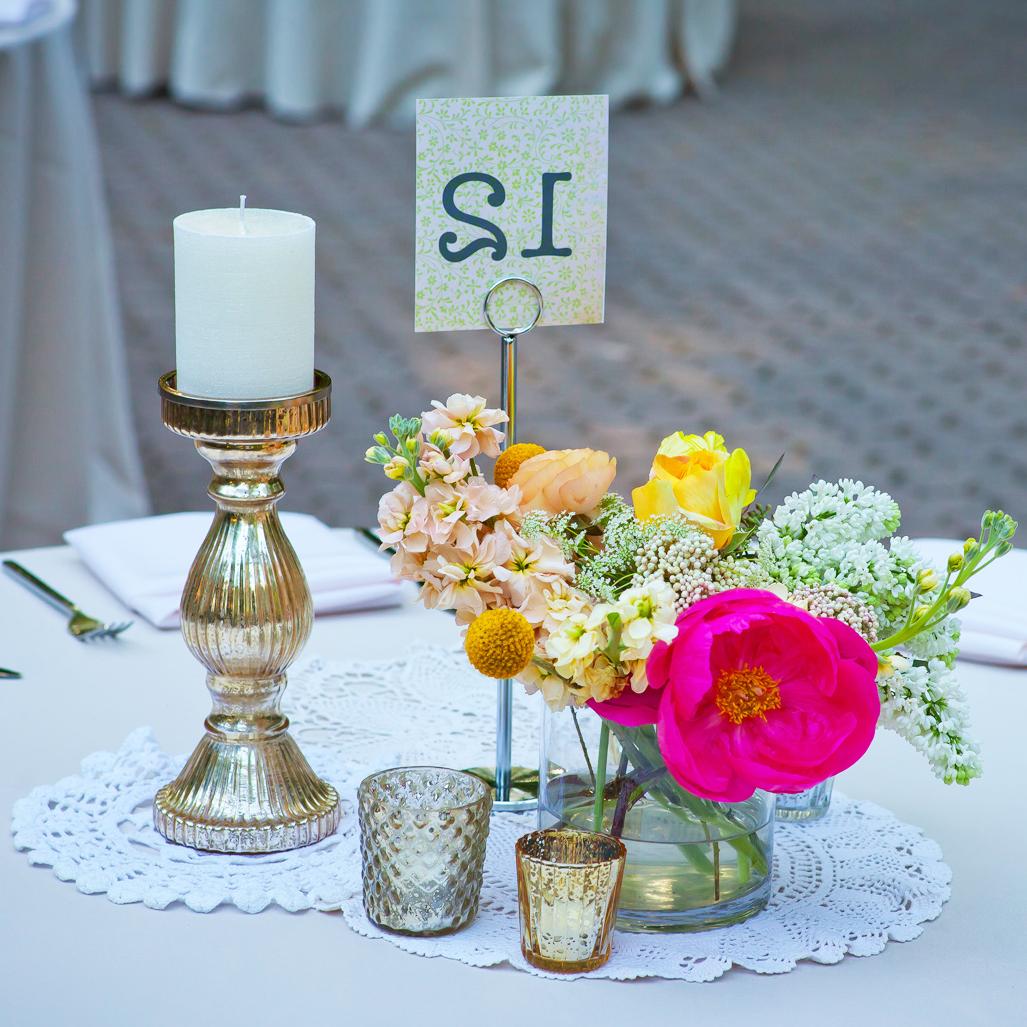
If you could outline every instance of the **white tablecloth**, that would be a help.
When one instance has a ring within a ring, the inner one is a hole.
[[[504,969],[482,970],[446,960],[425,960],[351,933],[338,915],[269,911],[252,917],[225,909],[205,916],[179,908],[158,912],[79,893],[7,846],[0,846],[0,975],[3,1021],[19,1025],[205,1024],[218,1022],[388,1025],[687,1023],[793,1025],[992,1025],[1022,1022],[1027,894],[1022,864],[1027,842],[1023,804],[1023,725],[1027,719],[1027,673],[965,663],[961,668],[984,749],[986,776],[966,789],[942,786],[904,743],[883,731],[865,760],[839,780],[846,794],[879,801],[938,840],[954,873],[952,900],[919,939],[865,959],[849,957],[836,966],[802,965],[793,973],[769,978],[733,970],[712,985],[546,981]],[[64,634],[57,614],[0,576],[0,665],[21,669],[25,680],[0,684],[7,726],[0,752],[0,808],[5,812],[34,786],[77,770],[81,757],[98,749],[115,750],[131,729],[149,723],[169,751],[188,751],[197,739],[209,704],[200,669],[176,635],[138,624],[117,644],[85,647]],[[306,653],[334,659],[392,657],[406,643],[457,641],[450,617],[411,607],[382,613],[318,618]],[[19,559],[103,617],[126,614],[65,548],[18,553]]]
[[[129,95],[145,95],[164,87],[180,102],[207,107],[232,107],[248,100],[262,100],[273,113],[286,118],[308,118],[328,110],[341,111],[353,125],[380,119],[409,125],[413,119],[415,97],[553,93],[608,93],[614,106],[634,100],[665,102],[678,96],[689,82],[701,92],[728,60],[735,33],[737,0],[83,0],[79,31],[91,77],[98,83],[115,83]]]
[[[145,515],[148,505],[132,424],[112,252],[91,109],[73,54],[70,25],[75,6],[72,0],[54,0],[50,14],[24,28],[0,31],[0,543],[9,546],[56,542],[67,525]]]

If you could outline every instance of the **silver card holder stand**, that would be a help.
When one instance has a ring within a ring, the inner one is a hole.
[[[486,295],[483,308],[486,324],[500,339],[500,376],[502,408],[508,417],[506,436],[500,447],[504,450],[517,442],[517,377],[518,339],[536,326],[543,312],[543,297],[537,286],[524,278],[509,276],[496,281]],[[519,812],[537,809],[537,791],[538,777],[535,771],[512,767],[512,722],[513,680],[506,678],[497,681],[496,740],[496,761],[494,777],[494,812]],[[536,312],[529,322],[518,328],[504,328],[495,324],[489,309],[491,300],[498,289],[511,284],[526,286],[536,298]],[[517,779],[522,779],[527,789],[517,788]]]

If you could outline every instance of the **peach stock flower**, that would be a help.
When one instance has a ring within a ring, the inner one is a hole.
[[[518,513],[519,495],[517,489],[509,490],[490,483],[481,476],[468,479],[461,489],[467,513],[467,519],[472,522],[492,522],[500,518],[506,518]]]
[[[431,541],[429,533],[430,508],[428,503],[408,481],[399,483],[394,489],[382,496],[379,502],[378,517],[381,534],[382,550],[391,547],[401,548],[412,553],[425,553]]]
[[[616,460],[604,452],[587,449],[550,450],[526,460],[518,469],[511,482],[521,490],[521,508],[525,510],[538,509],[555,515],[565,511],[582,514],[591,514],[608,490],[616,474]]]
[[[422,413],[422,430],[428,439],[437,431],[444,433],[449,442],[450,454],[465,460],[469,460],[480,454],[492,457],[498,456],[500,451],[499,445],[504,435],[492,426],[507,422],[508,417],[503,411],[496,409],[486,409],[486,398],[464,394],[452,394],[444,404],[436,400],[432,401],[433,410]]]
[[[502,590],[494,575],[495,567],[509,559],[510,542],[500,533],[492,533],[464,548],[442,547],[425,562],[425,582],[421,595],[424,606],[455,610],[457,624],[469,624],[488,607],[497,605]]]
[[[678,432],[664,439],[653,462],[649,483],[633,490],[632,495],[636,516],[643,521],[655,516],[682,512],[700,528],[711,536],[717,548],[721,549],[730,541],[740,521],[743,510],[755,499],[756,493],[750,486],[751,470],[749,458],[744,449],[727,450],[722,436],[709,430],[702,436]]]
[[[470,462],[451,453],[447,455],[442,449],[430,443],[422,443],[418,464],[418,470],[426,480],[440,479],[447,483],[452,484],[467,478],[470,473]]]
[[[540,624],[547,614],[547,599],[555,582],[567,583],[572,580],[575,572],[572,564],[568,562],[557,545],[544,536],[535,544],[526,541],[506,522],[502,522],[496,531],[505,535],[510,544],[510,556],[504,563],[495,567],[493,576],[502,583],[503,591],[511,606],[523,615],[531,624]]]
[[[464,490],[440,481],[435,481],[426,486],[424,499],[427,512],[424,529],[433,547],[448,545],[466,549],[477,537],[476,530],[468,524],[467,499]]]

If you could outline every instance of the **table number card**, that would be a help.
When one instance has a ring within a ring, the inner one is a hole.
[[[607,198],[608,96],[573,96],[425,99],[417,102],[415,331],[486,328],[482,307],[486,293],[499,278],[516,275],[537,285],[545,301],[541,325],[597,323],[604,319]],[[496,324],[512,327],[531,321],[535,302],[524,287],[498,290],[489,308]]]

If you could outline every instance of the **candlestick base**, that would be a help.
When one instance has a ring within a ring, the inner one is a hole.
[[[203,738],[176,780],[160,789],[154,800],[154,824],[167,840],[198,849],[221,852],[275,852],[310,845],[335,832],[340,820],[339,796],[334,788],[316,777],[291,736],[285,731],[276,738],[248,742],[219,739],[210,734]]]
[[[159,384],[164,424],[175,433],[191,438],[214,472],[208,492],[218,507],[212,525],[190,569],[181,600],[182,633],[187,647],[206,668],[213,709],[205,722],[206,732],[180,774],[156,794],[153,813],[155,829],[170,841],[199,849],[223,852],[269,853],[311,844],[334,832],[340,820],[338,792],[315,775],[287,730],[288,722],[279,707],[288,668],[310,635],[313,619],[312,601],[303,571],[280,523],[275,505],[285,492],[278,471],[295,449],[296,441],[323,428],[330,416],[330,378],[316,370],[313,390],[283,399],[232,401],[189,396],[176,390],[174,371],[163,376]]]

